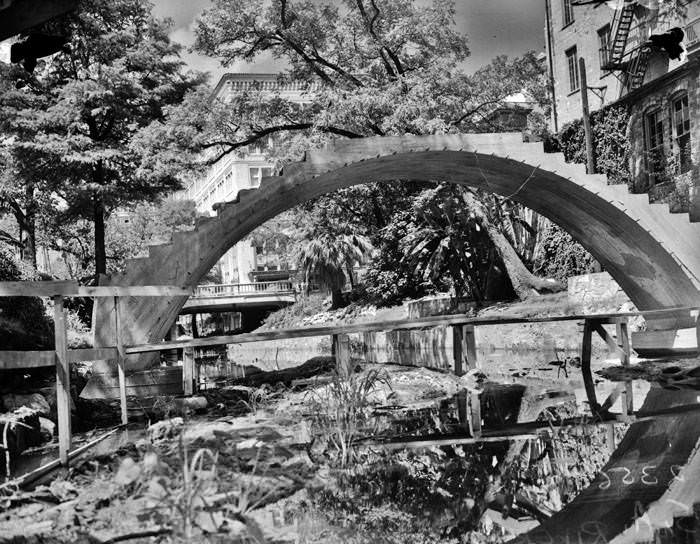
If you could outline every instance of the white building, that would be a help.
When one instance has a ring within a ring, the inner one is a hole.
[[[215,214],[212,205],[235,199],[240,190],[258,187],[263,178],[274,174],[272,165],[261,147],[251,148],[243,157],[230,154],[212,166],[204,178],[198,179],[189,185],[179,197],[194,200],[198,211],[202,213]],[[271,249],[263,246],[255,248],[250,241],[240,242],[225,255],[219,263],[223,283],[247,283],[255,281],[269,281],[286,279],[288,275],[287,266]],[[252,91],[274,94],[291,101],[301,103],[308,101],[308,89],[296,83],[289,84],[280,83],[278,74],[235,74],[231,73],[223,75],[213,92],[213,98],[228,103],[237,92]],[[272,141],[262,145],[272,146]]]

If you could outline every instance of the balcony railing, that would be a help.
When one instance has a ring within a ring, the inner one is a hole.
[[[683,43],[687,51],[696,48],[700,43],[700,18],[697,18],[689,23],[684,29],[685,36]]]
[[[226,284],[218,284],[198,286],[195,291],[194,296],[196,298],[229,297],[233,296],[250,295],[285,294],[294,294],[295,290],[291,281],[275,281],[273,282],[265,282]]]

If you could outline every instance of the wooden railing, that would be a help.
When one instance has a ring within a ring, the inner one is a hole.
[[[687,24],[684,29],[685,39],[683,44],[688,52],[689,51],[700,43],[700,17]]]
[[[118,371],[122,422],[127,423],[125,368],[127,355],[183,348],[183,388],[186,395],[193,393],[196,373],[194,349],[204,346],[319,336],[331,336],[338,372],[345,375],[352,372],[349,337],[350,333],[419,329],[440,326],[451,326],[453,337],[454,372],[459,375],[477,366],[477,349],[474,331],[475,326],[541,322],[584,321],[584,326],[581,364],[586,392],[593,412],[599,408],[590,369],[591,355],[591,340],[594,332],[600,335],[610,348],[618,352],[623,365],[629,365],[630,345],[627,329],[627,318],[637,316],[663,316],[689,314],[695,318],[697,341],[700,348],[700,322],[698,318],[698,307],[688,307],[605,314],[590,314],[537,317],[473,317],[466,315],[435,316],[412,320],[399,320],[358,323],[346,325],[288,329],[177,341],[160,342],[136,345],[124,345],[122,331],[122,306],[120,298],[126,296],[192,296],[191,290],[169,286],[128,286],[82,287],[72,282],[0,282],[0,296],[51,296],[54,302],[55,350],[35,351],[14,351],[0,350],[0,369],[55,366],[57,379],[57,402],[60,461],[67,465],[71,441],[70,408],[70,377],[69,366],[70,362],[97,360],[115,360]],[[115,331],[116,345],[89,349],[68,349],[63,298],[67,296],[113,297],[115,307]],[[472,407],[468,412],[476,415],[468,421],[470,433],[475,437],[481,437],[480,419],[477,399],[464,399]],[[601,325],[612,324],[617,327],[617,338],[612,338]],[[629,403],[623,406],[624,417],[628,417]],[[291,287],[291,282],[266,282],[272,284],[286,284]]]
[[[75,362],[107,359],[116,360],[119,380],[122,425],[127,423],[127,416],[125,370],[125,347],[122,340],[123,315],[121,298],[127,296],[191,296],[193,290],[170,286],[81,286],[75,281],[41,281],[39,282],[0,282],[0,297],[51,297],[54,304],[53,314],[55,341],[54,350],[34,351],[14,351],[0,350],[0,369],[55,367],[56,373],[56,398],[60,464],[67,465],[72,442],[71,423],[70,371],[70,363]],[[64,307],[65,297],[86,297],[113,297],[115,316],[115,330],[116,346],[91,349],[69,349],[67,339],[66,315]]]
[[[275,281],[271,282],[265,282],[243,283],[202,285],[197,287],[194,293],[194,298],[229,297],[233,296],[248,295],[283,294],[292,294],[296,292],[291,281]]]

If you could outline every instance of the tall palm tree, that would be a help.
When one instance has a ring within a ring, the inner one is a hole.
[[[327,287],[331,291],[332,308],[338,308],[342,303],[342,289],[347,281],[353,282],[352,269],[354,264],[361,261],[370,254],[373,248],[368,239],[362,235],[352,234],[333,235],[328,233],[316,234],[302,242],[298,250],[297,259],[300,268],[304,273],[306,284],[313,276],[323,286]]]

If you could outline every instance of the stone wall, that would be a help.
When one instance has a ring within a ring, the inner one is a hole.
[[[596,306],[601,300],[614,301],[618,306],[630,301],[628,297],[609,273],[605,272],[600,273],[591,273],[572,277],[568,279],[568,298],[570,302],[581,306],[584,312],[592,313],[598,311]]]

